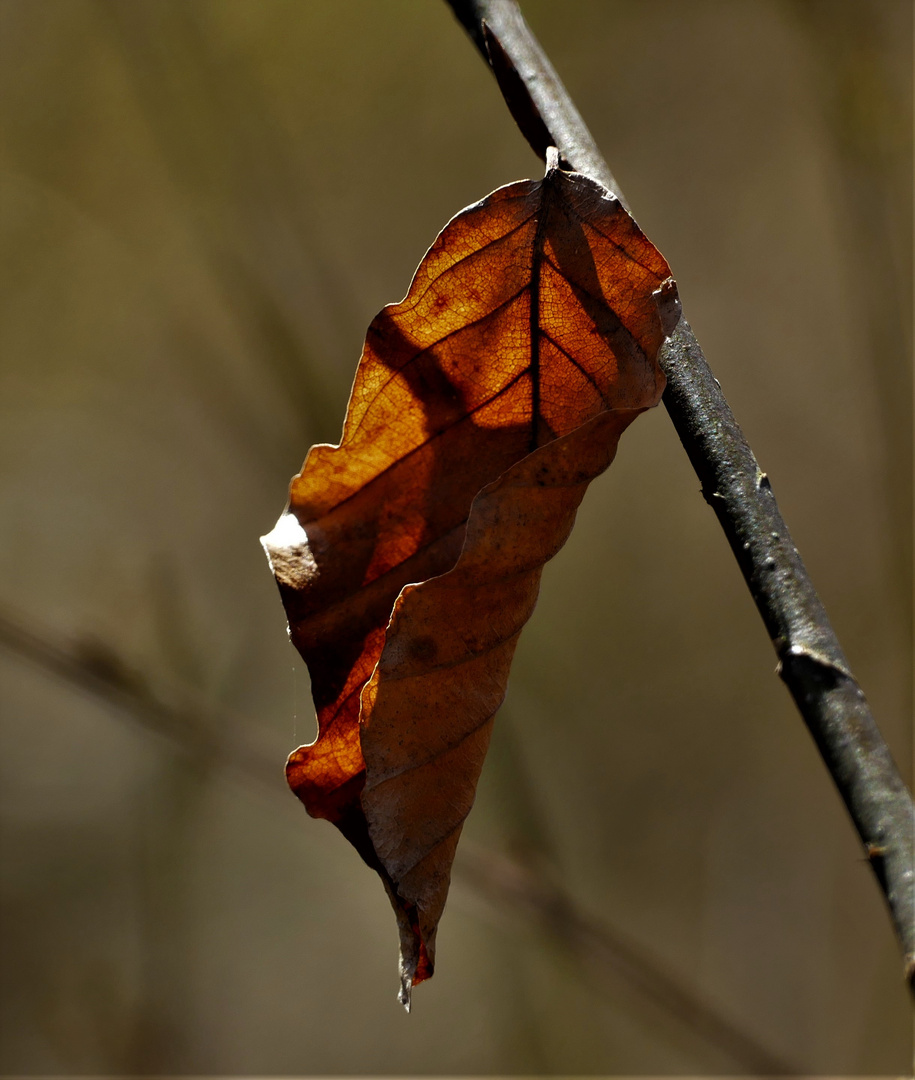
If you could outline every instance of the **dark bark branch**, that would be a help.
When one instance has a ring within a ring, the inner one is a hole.
[[[702,485],[702,490],[723,528],[778,655],[778,670],[810,731],[851,816],[886,900],[903,949],[906,978],[915,989],[915,808],[846,659],[780,513],[772,491],[703,356],[698,341],[684,317],[663,348],[660,359],[668,381],[663,401]],[[555,145],[569,166],[596,179],[623,200],[621,192],[557,74],[525,22],[516,0],[447,0],[493,70],[510,111],[535,152],[544,159],[548,145]]]
[[[658,960],[604,923],[589,918],[548,874],[499,852],[465,842],[454,874],[473,892],[493,902],[500,911],[509,908],[539,924],[555,940],[570,951],[582,970],[588,970],[604,980],[613,974],[666,1014],[687,1027],[707,1044],[729,1055],[747,1071],[763,1075],[789,1075],[797,1071],[670,974]],[[109,645],[93,639],[54,640],[24,624],[19,618],[0,611],[0,647],[114,708],[117,715],[131,719],[145,731],[164,740],[192,760],[198,759],[228,770],[285,800],[291,796],[273,750],[255,737],[245,719],[213,710],[205,701],[193,701],[186,688],[166,693],[155,687]]]

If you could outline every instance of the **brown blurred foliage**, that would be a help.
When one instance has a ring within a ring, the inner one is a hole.
[[[314,734],[306,674],[283,639],[283,619],[259,545],[308,443],[337,439],[354,363],[370,316],[405,291],[418,256],[453,212],[502,183],[541,172],[446,5],[424,0],[0,0],[3,275],[0,369],[3,608],[38,631],[73,639],[96,666],[115,648],[167,700],[193,700],[274,754],[279,789],[286,752]],[[437,947],[447,966],[409,1020],[395,1007],[389,977],[397,946],[372,875],[327,827],[307,821],[296,801],[222,768],[199,738],[149,734],[115,707],[7,651],[2,654],[2,921],[0,1067],[4,1073],[737,1073],[740,1063],[646,1001],[620,971],[600,978],[540,925],[483,899],[470,874],[454,889]],[[563,876],[582,910],[627,934],[799,1072],[904,1073],[909,1061],[908,1009],[890,924],[837,796],[781,685],[761,623],[662,410],[654,410],[629,432],[613,470],[588,491],[573,538],[547,571],[537,615],[522,641],[465,838]],[[774,488],[855,670],[903,770],[911,766],[911,6],[904,0],[580,0],[522,5],[632,202],[639,223],[672,264],[690,320]]]

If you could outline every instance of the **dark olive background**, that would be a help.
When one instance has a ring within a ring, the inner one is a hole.
[[[107,642],[166,698],[212,709],[276,756],[275,785],[254,783],[16,656],[2,651],[2,1069],[3,1073],[524,1074],[738,1074],[744,1066],[653,1006],[613,967],[598,972],[515,909],[479,895],[458,867],[439,937],[438,971],[407,1018],[396,1003],[396,932],[381,885],[330,825],[310,820],[282,784],[284,755],[314,733],[307,674],[293,655],[258,536],[271,528],[309,443],[337,438],[365,327],[382,304],[401,298],[422,253],[451,215],[497,186],[540,171],[467,37],[437,0],[1,0],[3,277],[0,382],[1,609],[54,639]],[[905,1074],[911,1055],[909,1011],[889,919],[842,806],[774,670],[774,652],[662,407],[633,425],[610,472],[592,485],[570,543],[546,570],[540,605],[524,634],[465,841],[551,865],[587,913],[630,938],[799,1073]],[[523,6],[625,190],[642,227],[671,261],[690,320],[759,458],[900,766],[911,774],[911,5],[903,0],[527,0]]]

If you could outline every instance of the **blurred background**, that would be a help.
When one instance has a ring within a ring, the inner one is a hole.
[[[590,489],[571,540],[546,571],[540,605],[523,636],[439,934],[437,973],[406,1016],[395,1001],[397,935],[382,886],[331,825],[310,820],[283,783],[285,754],[315,734],[307,673],[286,639],[284,614],[257,537],[271,528],[310,443],[336,440],[366,326],[378,308],[404,295],[415,265],[449,217],[497,186],[541,172],[465,33],[436,0],[0,0],[3,279],[0,354],[2,913],[0,1071],[9,1074],[908,1074],[910,1015],[889,918],[841,803],[774,669],[776,657],[662,407],[625,434],[615,466]],[[687,314],[764,469],[900,768],[911,778],[911,356],[912,8],[908,0],[525,0],[523,8],[601,146],[644,229],[672,263]]]

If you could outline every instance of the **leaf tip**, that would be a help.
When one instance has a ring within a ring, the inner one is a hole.
[[[400,972],[401,986],[398,995],[398,999],[408,1014],[411,1012],[413,979],[412,974],[402,963]]]

